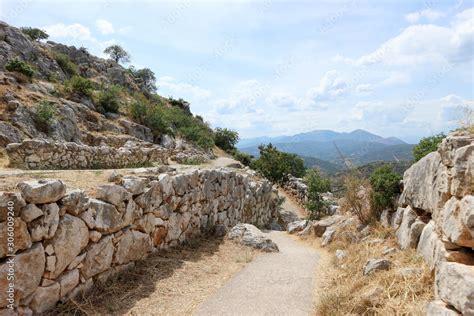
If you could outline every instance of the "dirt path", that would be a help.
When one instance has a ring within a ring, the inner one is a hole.
[[[243,269],[213,296],[202,304],[195,315],[308,315],[313,313],[313,292],[315,272],[319,258],[316,250],[292,238],[285,232],[272,231],[267,235],[279,245],[280,252],[260,255]]]
[[[285,201],[282,205],[283,209],[291,211],[298,215],[301,218],[306,218],[307,214],[306,210],[295,202],[292,197],[287,194],[283,189],[279,188],[278,191],[279,195],[285,197]]]

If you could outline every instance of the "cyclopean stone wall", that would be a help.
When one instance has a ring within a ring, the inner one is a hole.
[[[127,141],[123,147],[117,148],[106,146],[93,146],[83,145],[72,142],[54,142],[43,140],[27,140],[20,143],[14,143],[7,145],[6,150],[9,157],[11,167],[27,169],[85,169],[108,168],[121,168],[142,166],[149,165],[152,163],[167,164],[168,159],[172,154],[172,150],[166,149],[160,146],[149,143]]]
[[[435,272],[435,300],[428,304],[427,309],[428,315],[457,315],[457,311],[465,315],[474,315],[474,136],[466,133],[458,132],[448,136],[439,147],[438,151],[429,154],[416,163],[404,173],[404,189],[399,202],[400,206],[391,219],[392,226],[397,229],[398,241],[402,249],[411,248],[416,248],[418,254],[422,256]]]
[[[40,313],[54,307],[59,300],[63,301],[88,289],[96,282],[101,282],[125,269],[133,268],[135,262],[160,249],[175,246],[202,233],[219,229],[220,234],[229,227],[241,222],[264,226],[272,222],[277,210],[277,196],[269,181],[254,179],[249,175],[225,169],[211,170],[192,170],[184,172],[134,176],[125,176],[113,183],[97,186],[95,197],[87,196],[82,190],[67,190],[65,184],[59,180],[26,181],[18,184],[18,192],[0,192],[0,311],[1,315],[16,312],[20,314]],[[8,296],[9,283],[14,289],[14,295]],[[9,309],[9,298],[14,298],[10,301],[14,311]],[[10,281],[10,275],[14,276],[14,281]]]
[[[306,184],[302,178],[298,178],[291,175],[287,175],[287,180],[283,183],[282,188],[296,200],[300,205],[305,206],[308,201],[308,197],[307,196],[308,192],[308,188]]]

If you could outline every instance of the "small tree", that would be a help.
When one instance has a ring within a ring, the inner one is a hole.
[[[41,102],[35,105],[34,110],[36,122],[39,129],[45,132],[47,132],[51,123],[52,123],[56,114],[56,110],[55,106],[51,102],[45,101],[41,101]]]
[[[302,177],[305,172],[304,161],[296,155],[279,151],[271,144],[267,145],[263,145],[259,146],[260,153],[260,157],[252,163],[252,167],[257,170],[263,175],[274,182],[282,182],[288,174],[290,174],[296,177]]]
[[[235,146],[239,140],[239,137],[238,132],[225,128],[216,128],[214,132],[214,141],[216,145],[217,146],[226,151],[229,151],[235,149]]]
[[[401,176],[394,172],[390,165],[385,165],[378,168],[374,171],[370,177],[370,183],[372,188],[371,195],[371,205],[372,211],[376,216],[383,210],[387,208],[394,208],[393,201],[394,197],[399,193],[399,185],[401,178]]]
[[[342,207],[343,210],[352,213],[357,216],[361,223],[368,224],[373,218],[370,211],[370,207],[368,197],[370,189],[370,185],[367,180],[362,177],[362,175],[354,170],[351,170],[344,178],[344,193]]]
[[[130,62],[131,57],[128,52],[123,49],[120,45],[111,45],[104,50],[104,53],[109,55],[111,59],[113,59],[116,63],[123,62],[121,63],[126,63]]]
[[[118,113],[121,105],[121,89],[119,86],[113,85],[104,89],[100,92],[98,96],[97,105],[100,110],[104,112]]]
[[[142,90],[144,90],[149,93],[155,93],[157,89],[156,86],[156,78],[154,72],[148,68],[143,68],[132,72],[133,76],[134,76],[135,80]]]
[[[312,169],[307,172],[305,177],[305,181],[308,187],[308,201],[306,205],[307,208],[310,212],[309,219],[314,220],[319,219],[323,215],[327,214],[328,209],[328,205],[323,199],[321,194],[330,191],[330,180],[322,177],[317,169]]]
[[[33,69],[30,65],[25,62],[22,61],[17,58],[11,60],[5,65],[5,69],[9,71],[21,73],[30,79],[32,78],[34,74],[34,70]]]
[[[413,154],[416,162],[417,161],[418,161],[422,158],[428,154],[437,150],[438,146],[446,136],[444,133],[441,133],[436,135],[428,137],[422,138],[419,143],[413,148]]]
[[[23,27],[19,29],[25,34],[29,36],[32,40],[37,41],[44,39],[47,39],[49,36],[46,32],[40,29],[36,28],[27,27]]]

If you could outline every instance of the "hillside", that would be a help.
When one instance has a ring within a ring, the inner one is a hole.
[[[375,161],[382,160],[386,161],[409,160],[413,160],[412,151],[413,145],[407,144],[400,140],[394,137],[386,138],[372,134],[363,130],[356,130],[350,133],[338,133],[326,130],[323,130],[289,136],[285,136],[272,138],[259,138],[243,140],[239,142],[238,146],[240,150],[254,155],[258,155],[258,145],[270,142],[278,148],[283,151],[294,153],[302,157],[310,157],[327,161],[334,164],[341,164],[341,157],[338,148],[346,160],[349,159],[356,165],[363,165]]]

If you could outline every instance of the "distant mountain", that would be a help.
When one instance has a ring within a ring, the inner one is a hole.
[[[312,157],[301,157],[304,161],[306,167],[309,168],[315,168],[319,169],[322,173],[326,175],[326,176],[335,174],[339,172],[343,169],[343,165],[338,165],[327,161]]]
[[[315,158],[336,165],[342,165],[341,152],[344,159],[349,159],[356,165],[361,165],[376,161],[387,161],[412,160],[412,149],[413,145],[408,144],[397,138],[393,137],[385,138],[371,133],[364,130],[359,129],[348,133],[340,133],[328,130],[318,130],[306,133],[297,134],[292,136],[268,137],[262,137],[243,140],[236,145],[242,151],[258,156],[258,145],[271,143],[281,150],[287,152],[294,153],[308,160],[307,158]]]

